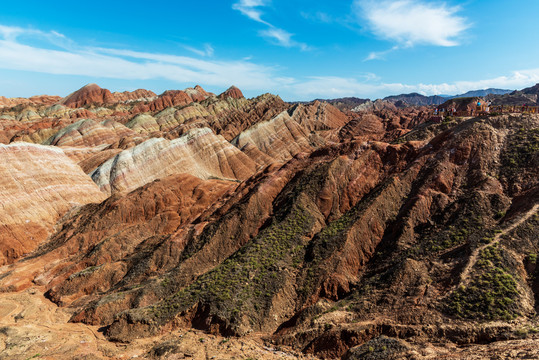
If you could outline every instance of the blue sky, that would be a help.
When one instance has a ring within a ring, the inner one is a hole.
[[[517,89],[539,83],[539,0],[445,1],[403,0],[338,0],[334,1],[302,0],[161,1],[157,2],[133,1],[54,2],[28,1],[3,3],[0,15],[0,95],[11,97],[43,94],[66,95],[88,83],[96,83],[115,92],[145,88],[160,93],[167,89],[181,89],[199,84],[209,91],[220,93],[234,83],[249,97],[268,92],[280,95],[285,101],[350,96],[376,98],[394,94],[417,92],[425,94],[453,94],[490,87]]]

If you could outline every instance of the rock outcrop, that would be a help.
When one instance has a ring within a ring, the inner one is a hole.
[[[392,102],[385,100],[378,99],[373,102],[369,100],[364,103],[357,106],[350,111],[355,112],[366,112],[377,111],[387,109],[387,110],[396,111],[396,107],[395,106]]]
[[[154,100],[146,104],[142,104],[138,106],[133,110],[135,113],[148,112],[148,111],[155,112],[160,111],[169,107],[180,106],[184,106],[194,102],[199,102],[204,100],[213,94],[207,92],[198,85],[194,88],[189,88],[184,91],[180,90],[169,90],[160,95]]]
[[[79,108],[87,105],[98,104],[108,104],[143,101],[143,102],[156,100],[157,95],[151,91],[140,89],[130,92],[128,91],[111,93],[108,89],[104,89],[95,84],[88,84],[59,101],[59,104],[72,108]]]

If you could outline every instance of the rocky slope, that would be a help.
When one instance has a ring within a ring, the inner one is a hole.
[[[507,94],[497,95],[489,95],[488,99],[492,100],[494,105],[512,105],[521,106],[525,104],[529,106],[539,106],[539,84],[534,85],[534,86],[520,90],[514,91]]]
[[[89,87],[73,98],[77,107],[37,105],[31,111],[26,105],[4,108],[0,120],[4,141],[34,140],[48,145],[11,144],[2,148],[40,149],[38,155],[27,149],[15,156],[34,157],[25,162],[11,154],[3,177],[20,176],[4,193],[10,216],[24,225],[31,214],[44,229],[39,238],[16,254],[25,258],[0,269],[0,301],[12,309],[0,338],[3,344],[27,343],[15,315],[27,295],[41,300],[48,311],[58,304],[63,320],[54,324],[59,336],[68,329],[101,329],[95,340],[88,340],[85,330],[79,335],[94,348],[95,358],[114,358],[121,342],[130,353],[145,358],[222,355],[272,358],[257,341],[264,342],[267,349],[285,349],[284,356],[351,359],[388,358],[487,358],[496,353],[524,358],[537,356],[537,270],[539,203],[539,115],[510,114],[477,118],[453,118],[440,123],[430,121],[431,108],[423,107],[399,108],[386,101],[366,102],[353,112],[344,113],[325,102],[291,105],[270,94],[247,100],[235,86],[216,97],[199,87],[163,93],[155,98],[114,100],[101,88]],[[22,188],[35,179],[38,192],[61,198],[68,204],[43,196],[43,205],[29,205],[37,190]],[[39,348],[47,357],[67,357],[72,341],[57,350]],[[37,346],[17,352],[10,347],[9,357],[33,356]],[[14,250],[23,237],[0,242]],[[202,340],[197,343],[187,332],[194,328]],[[52,183],[51,191],[40,190],[44,183]],[[55,166],[43,163],[45,156]],[[238,350],[238,341],[248,345]]]

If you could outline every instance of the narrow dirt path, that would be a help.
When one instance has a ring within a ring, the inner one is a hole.
[[[520,225],[526,221],[532,216],[538,212],[539,208],[539,204],[535,204],[532,208],[516,221],[511,224],[505,228],[499,233],[497,233],[492,241],[477,248],[471,254],[468,262],[460,276],[460,284],[467,283],[470,279],[470,274],[471,270],[477,261],[478,256],[482,250],[489,246],[497,244],[500,240],[502,236],[513,230]]]

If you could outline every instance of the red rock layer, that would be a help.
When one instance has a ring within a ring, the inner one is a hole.
[[[185,89],[185,92],[194,100],[192,101],[200,102],[211,96],[215,95],[213,94],[205,91],[201,86],[197,85],[193,88],[189,88]]]
[[[241,91],[241,90],[234,86],[232,86],[224,92],[219,95],[219,97],[224,99],[229,97],[237,99],[242,98],[244,97],[242,92]]]
[[[138,113],[151,111],[154,112],[162,110],[168,107],[181,106],[187,105],[194,101],[185,91],[179,90],[169,90],[164,93],[158,96],[158,98],[154,100],[147,104],[141,104],[137,106],[133,109],[133,113]]]
[[[108,89],[103,89],[95,84],[88,84],[82,88],[62,99],[59,103],[68,107],[73,108],[77,108],[94,103],[101,104],[113,103],[116,99]]]

